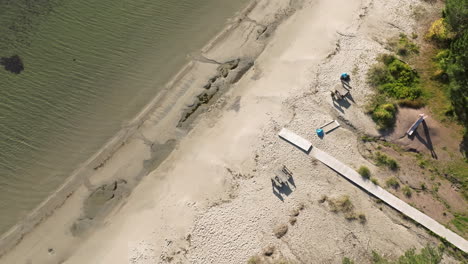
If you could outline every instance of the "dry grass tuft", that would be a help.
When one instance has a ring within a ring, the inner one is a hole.
[[[328,203],[330,207],[332,212],[344,212],[344,213],[352,211],[354,207],[348,195],[342,195],[342,196],[336,199],[328,199]]]

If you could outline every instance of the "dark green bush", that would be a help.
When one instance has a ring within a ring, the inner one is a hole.
[[[407,64],[393,56],[389,55],[383,55],[378,58],[381,63],[372,66],[368,73],[368,82],[373,86],[379,88],[377,89],[391,97],[398,99],[409,99],[413,100],[417,98],[421,95],[421,90],[419,87],[419,77],[416,71],[414,70]]]
[[[358,168],[358,173],[364,178],[369,179],[371,175],[369,168],[365,166],[360,166],[359,170]]]
[[[461,150],[468,156],[468,92],[468,18],[468,1],[464,0],[447,0],[445,3],[445,9],[444,11],[446,23],[450,26],[453,31],[453,36],[450,40],[448,47],[450,47],[450,54],[447,61],[447,72],[449,83],[450,97],[454,112],[456,117],[465,128],[464,140],[461,144]]]

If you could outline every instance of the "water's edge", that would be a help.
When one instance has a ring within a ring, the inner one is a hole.
[[[124,145],[129,138],[135,134],[135,133],[149,117],[151,113],[158,109],[166,97],[173,93],[177,92],[171,88],[191,70],[193,66],[193,61],[189,61],[181,69],[149,103],[129,123],[114,136],[95,154],[75,170],[71,174],[60,187],[37,206],[25,217],[12,227],[0,237],[0,257],[21,241],[23,237],[43,221],[53,214],[56,209],[62,206],[78,187],[100,167],[118,151],[120,147]],[[232,19],[233,22],[226,27],[209,41],[200,51],[206,52],[213,48],[219,41],[227,35],[241,23],[241,19]],[[243,17],[249,14],[256,5],[258,1],[254,0],[248,3],[235,17]]]

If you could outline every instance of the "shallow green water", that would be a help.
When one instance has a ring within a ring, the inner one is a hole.
[[[0,233],[4,231],[27,213],[60,185],[70,173],[93,154],[129,120],[133,118],[158,92],[163,85],[184,63],[189,52],[199,49],[224,26],[226,19],[240,9],[248,0],[43,0],[0,0],[0,58],[19,54],[24,64],[24,71],[17,75],[0,68]]]

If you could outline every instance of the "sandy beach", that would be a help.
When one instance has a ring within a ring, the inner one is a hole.
[[[340,263],[345,255],[360,263],[369,263],[369,252],[376,250],[386,256],[396,257],[413,247],[419,249],[429,244],[436,245],[438,240],[387,206],[383,205],[327,167],[278,138],[279,129],[286,127],[310,141],[316,146],[353,168],[366,165],[373,171],[378,169],[360,154],[358,134],[378,135],[375,125],[363,109],[373,91],[366,83],[366,73],[379,53],[385,52],[385,40],[390,36],[402,33],[411,34],[417,25],[411,13],[415,5],[431,9],[431,3],[417,0],[257,0],[228,22],[228,27],[198,54],[190,54],[192,61],[167,85],[166,92],[151,104],[138,120],[144,120],[125,134],[123,143],[115,141],[113,148],[61,189],[47,209],[27,219],[0,240],[0,263],[247,263],[248,258],[263,253],[268,246],[274,248],[267,261],[286,259],[296,263]],[[343,215],[331,212],[327,204],[320,201],[325,194],[329,199],[348,195],[356,212],[364,214],[367,222],[347,221]],[[335,104],[330,95],[330,89],[338,84],[341,72],[352,72],[352,101],[347,105]],[[284,165],[292,171],[294,183],[288,192],[279,193],[272,189],[271,175]],[[338,120],[342,126],[320,140],[315,134],[315,128],[333,119]],[[273,232],[280,225],[288,226],[287,233],[279,239]],[[457,263],[446,255],[443,263]]]

